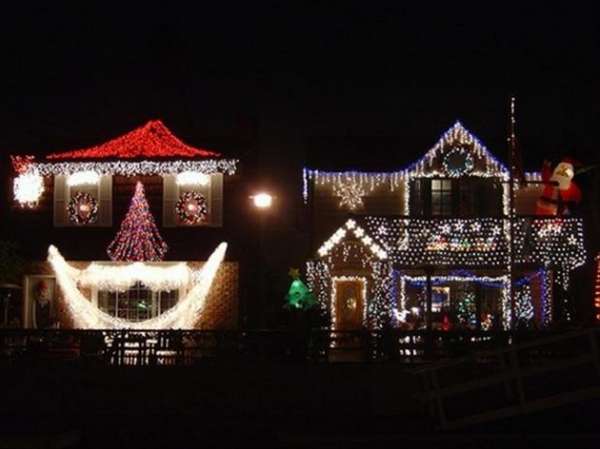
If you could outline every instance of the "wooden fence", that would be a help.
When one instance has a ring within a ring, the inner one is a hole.
[[[600,343],[600,329],[588,329],[556,335],[550,335],[527,342],[518,342],[486,351],[477,351],[466,357],[423,366],[415,372],[421,376],[423,393],[418,396],[423,399],[441,429],[447,430],[470,426],[527,413],[539,412],[550,408],[593,399],[600,397],[600,356],[598,348]],[[486,360],[485,365],[480,362]]]

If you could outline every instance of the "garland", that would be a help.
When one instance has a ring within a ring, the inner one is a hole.
[[[68,204],[67,208],[69,221],[74,224],[83,225],[97,222],[96,221],[98,216],[98,203],[96,199],[88,193],[79,191],[71,199]]]
[[[187,191],[180,196],[176,204],[176,212],[181,222],[188,225],[192,225],[197,224],[206,220],[208,213],[208,211],[205,197],[197,192],[191,191]]]

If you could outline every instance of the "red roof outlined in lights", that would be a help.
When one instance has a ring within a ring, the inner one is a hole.
[[[151,120],[143,126],[121,136],[102,144],[88,148],[49,154],[46,158],[52,160],[104,159],[145,159],[168,158],[209,158],[220,157],[221,153],[203,149],[195,148],[184,143],[180,140],[159,120]]]

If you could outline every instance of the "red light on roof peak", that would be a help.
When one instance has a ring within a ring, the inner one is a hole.
[[[64,152],[49,154],[46,159],[57,160],[100,159],[149,159],[172,158],[218,158],[222,154],[212,151],[193,147],[184,143],[179,139],[159,120],[150,120],[146,124],[108,142],[92,147]]]

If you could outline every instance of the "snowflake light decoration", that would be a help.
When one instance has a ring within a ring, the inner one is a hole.
[[[355,210],[364,206],[362,197],[366,195],[365,190],[357,183],[352,182],[350,183],[340,183],[334,187],[334,195],[340,197],[339,207],[346,207],[350,210]]]

